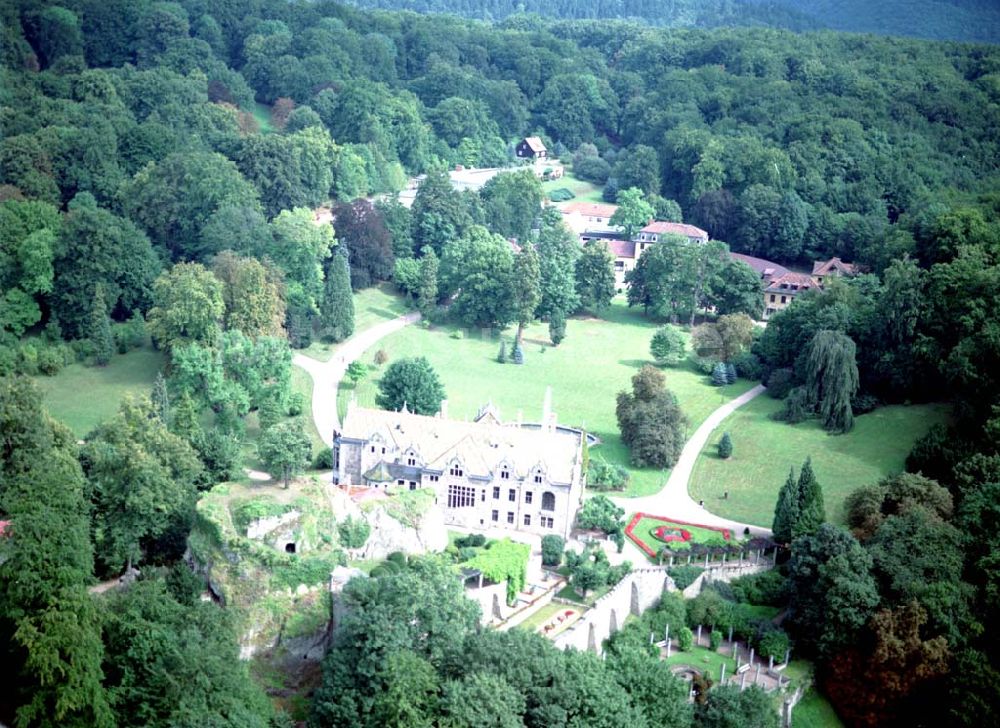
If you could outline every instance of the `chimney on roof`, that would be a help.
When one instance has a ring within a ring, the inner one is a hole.
[[[441,403],[440,408],[438,415],[440,419],[448,419],[448,399],[443,399]]]

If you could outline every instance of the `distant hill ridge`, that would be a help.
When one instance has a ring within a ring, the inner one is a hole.
[[[976,42],[1000,43],[1000,3],[992,0],[575,0],[347,0],[357,7],[450,13],[473,18],[501,20],[519,12],[536,13],[542,16],[565,19],[641,19],[652,24],[671,27],[766,26],[802,31],[825,28],[845,31]]]

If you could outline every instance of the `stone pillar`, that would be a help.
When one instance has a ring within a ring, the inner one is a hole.
[[[786,649],[786,653],[784,661],[784,664],[787,665],[789,664],[790,654],[790,648]]]
[[[702,625],[699,624],[697,628],[697,632],[696,645],[701,647]]]
[[[670,626],[668,623],[665,627],[665,634],[664,641],[668,643],[669,639]]]
[[[749,664],[753,665],[754,661],[754,657],[755,651],[754,647],[751,647],[750,650]]]
[[[719,683],[720,685],[724,684],[726,665],[724,662],[720,665],[720,672]]]
[[[733,640],[733,626],[731,625],[729,629],[728,636],[728,641],[732,642]]]
[[[746,679],[747,672],[743,672],[741,676],[740,689],[741,691],[745,689]]]
[[[774,659],[773,655],[769,655],[769,670],[773,670],[774,664]]]
[[[705,555],[705,567],[707,570],[709,563],[709,555],[707,552]]]
[[[724,552],[722,556],[722,566],[724,567],[726,563],[727,558],[727,554]]]
[[[654,633],[652,632],[650,633],[649,644],[653,645],[652,644],[654,643]]]
[[[758,663],[756,669],[756,671],[754,679],[754,685],[758,685],[759,679],[761,669],[761,665],[762,664]]]
[[[666,657],[668,660],[671,656],[671,650],[672,642],[668,637],[666,645]]]

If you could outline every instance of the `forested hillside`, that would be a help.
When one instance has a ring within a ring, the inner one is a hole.
[[[954,419],[919,442],[907,466],[929,478],[872,485],[852,504],[850,531],[827,525],[793,543],[786,591],[796,649],[818,662],[818,679],[846,718],[855,725],[997,725],[1000,476],[1000,48],[830,33],[800,35],[776,29],[669,29],[619,22],[512,17],[497,25],[442,15],[364,11],[330,2],[87,0],[19,0],[2,4],[0,197],[0,657],[16,677],[0,695],[0,721],[18,725],[267,725],[274,713],[237,658],[234,630],[224,611],[196,599],[202,586],[181,561],[198,491],[241,474],[252,422],[273,451],[292,450],[298,468],[310,446],[298,420],[304,403],[290,394],[291,349],[344,339],[354,330],[351,290],[391,279],[433,318],[452,299],[451,315],[472,328],[548,319],[554,344],[581,305],[577,242],[554,212],[539,216],[538,256],[515,257],[508,238],[531,239],[542,189],[530,172],[499,177],[479,193],[453,190],[444,169],[515,164],[513,144],[533,134],[611,201],[631,199],[704,227],[715,240],[706,249],[728,264],[727,247],[796,266],[836,254],[867,272],[776,314],[755,346],[756,377],[780,372],[793,406],[821,388],[803,350],[818,337],[827,355],[857,365],[839,409],[862,412],[886,402],[942,401],[954,404]],[[312,713],[316,725],[389,725],[404,707],[432,723],[450,715],[458,725],[482,725],[492,705],[529,725],[727,725],[709,703],[692,712],[679,690],[648,691],[648,674],[664,680],[662,664],[637,647],[606,663],[524,641],[522,663],[500,675],[493,657],[510,643],[476,631],[460,598],[455,632],[443,621],[429,640],[410,617],[435,613],[435,594],[404,598],[432,565],[351,590],[358,604],[385,602],[392,609],[365,611],[332,655]],[[150,392],[89,433],[83,445],[42,410],[30,378],[52,375],[71,362],[100,367],[151,339],[168,365]],[[736,278],[698,267],[678,284],[675,266],[648,281],[730,293]],[[142,586],[99,601],[86,588],[139,566]],[[644,306],[657,321],[677,311],[660,286],[648,286]],[[393,199],[411,175],[427,172],[411,211]],[[312,208],[330,204],[335,225],[316,224]],[[538,282],[539,295],[514,295],[528,278]],[[362,637],[392,648],[363,655]],[[750,299],[759,306],[759,279],[749,272]],[[611,260],[598,249],[595,264],[610,276]],[[719,692],[737,714],[751,708]],[[396,695],[427,697],[411,707]],[[683,296],[693,319],[699,299]],[[624,688],[608,688],[611,668]]]
[[[699,27],[766,26],[799,31],[824,28],[866,33],[979,42],[1000,42],[1000,8],[989,0],[885,0],[881,2],[854,0],[586,0],[579,2],[567,0],[352,0],[360,7],[451,13],[473,18],[501,20],[511,15],[524,12],[565,19],[640,19],[647,23],[672,27]]]

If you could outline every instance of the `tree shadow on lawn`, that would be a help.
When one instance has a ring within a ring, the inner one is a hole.
[[[620,365],[633,368],[640,369],[647,364],[653,364],[649,361],[644,359],[620,359],[618,362]]]

